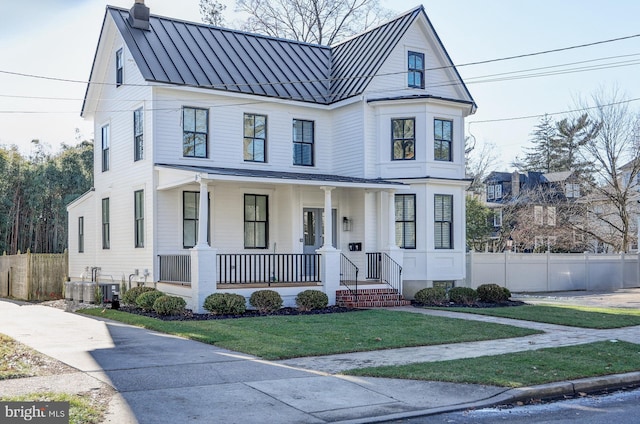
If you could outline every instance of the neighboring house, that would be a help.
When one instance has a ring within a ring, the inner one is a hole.
[[[326,292],[332,305],[342,285],[384,289],[388,283],[409,298],[419,289],[436,283],[456,284],[465,278],[465,206],[464,119],[477,108],[421,6],[378,27],[330,47],[292,41],[150,15],[144,3],[137,0],[131,10],[107,7],[81,115],[95,122],[95,188],[69,205],[69,274],[73,280],[94,276],[100,281],[132,280],[155,284],[159,290],[185,297],[190,308],[201,311],[204,298],[217,290],[228,290],[248,296],[257,289],[269,287],[280,292],[289,306],[299,291],[313,287]]]
[[[511,173],[505,172],[492,172],[484,181],[486,189],[486,203],[494,212],[493,224],[494,228],[492,250],[545,251],[549,250],[572,251],[583,251],[585,247],[584,237],[579,229],[579,223],[584,219],[583,207],[577,202],[582,196],[579,177],[572,171],[545,173],[531,171],[522,173],[515,171]]]

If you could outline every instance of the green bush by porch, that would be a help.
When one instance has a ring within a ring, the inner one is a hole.
[[[88,309],[81,312],[86,314],[104,317],[162,332],[179,335],[195,340],[273,360],[297,357],[420,346],[526,336],[539,333],[535,330],[482,322],[428,316],[406,312],[379,310],[368,310],[346,313],[319,315],[271,316],[251,318],[199,321],[164,321],[115,310]]]

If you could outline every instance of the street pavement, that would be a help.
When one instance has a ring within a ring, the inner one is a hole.
[[[0,381],[0,395],[13,395],[45,390],[80,393],[104,387],[113,388],[116,392],[110,404],[105,423],[171,423],[368,423],[470,408],[476,408],[522,399],[575,393],[581,391],[640,383],[640,372],[516,389],[477,385],[355,377],[339,375],[344,370],[366,366],[391,365],[480,356],[614,339],[640,343],[640,326],[613,330],[593,330],[407,307],[395,310],[501,323],[543,330],[543,334],[500,340],[293,359],[281,361],[267,361],[248,355],[103,319],[96,319],[45,306],[6,301],[0,301],[0,332],[74,368],[77,372],[53,376]],[[639,307],[640,289],[627,289],[628,304],[616,298],[617,306]],[[532,303],[545,301],[545,295],[527,296],[526,301]],[[573,299],[572,293],[561,294]],[[560,294],[546,295],[559,298]]]

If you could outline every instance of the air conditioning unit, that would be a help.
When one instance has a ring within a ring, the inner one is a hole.
[[[119,302],[119,285],[114,283],[98,283],[102,294],[102,299],[101,299],[103,303],[113,303],[114,301]]]

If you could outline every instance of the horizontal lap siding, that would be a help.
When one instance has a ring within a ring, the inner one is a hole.
[[[334,111],[333,128],[333,151],[334,157],[333,164],[334,172],[340,175],[345,175],[357,177],[364,177],[364,139],[363,116],[362,104],[359,102]]]

